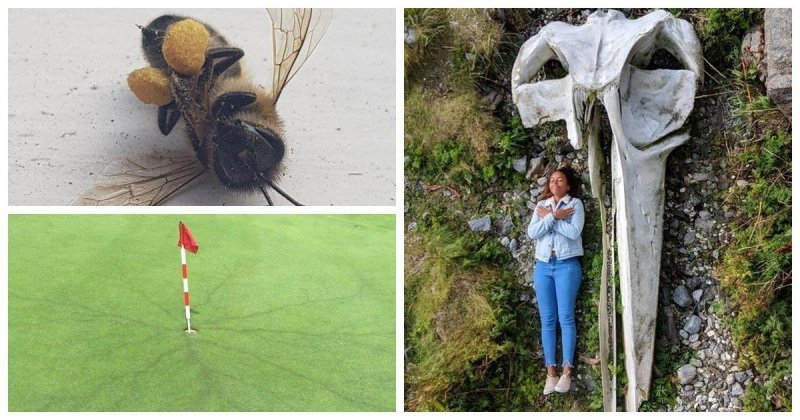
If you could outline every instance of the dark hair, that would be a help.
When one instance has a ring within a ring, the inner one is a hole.
[[[549,188],[549,178],[556,172],[561,172],[566,177],[569,188],[568,193],[574,197],[579,197],[581,186],[581,180],[570,167],[564,166],[548,173],[547,176],[548,182],[539,197],[540,200],[552,197],[552,193]]]

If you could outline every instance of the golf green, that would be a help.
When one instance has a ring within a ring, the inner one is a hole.
[[[9,321],[8,398],[10,411],[394,411],[395,403],[395,215],[9,215]],[[187,254],[192,327],[199,333],[186,334],[178,229],[179,219],[190,228],[199,246],[198,254]]]

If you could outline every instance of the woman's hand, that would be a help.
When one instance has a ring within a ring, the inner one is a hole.
[[[566,219],[571,216],[574,212],[574,208],[567,208],[563,209],[560,209],[553,212],[553,217],[558,220],[562,220]]]
[[[541,206],[537,206],[536,208],[536,212],[539,217],[542,218],[551,213],[550,209]]]

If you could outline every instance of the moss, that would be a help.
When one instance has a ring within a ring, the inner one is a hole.
[[[741,42],[743,37],[750,28],[763,22],[763,9],[712,9],[699,9],[697,17],[700,21],[698,35],[703,46],[703,54],[706,59],[718,68],[736,68],[741,51]]]
[[[722,291],[730,298],[730,310],[736,315],[722,318],[730,326],[733,340],[739,352],[739,363],[760,373],[764,379],[747,388],[742,400],[744,409],[755,411],[791,410],[791,382],[785,378],[791,378],[791,285],[791,136],[787,131],[766,132],[756,141],[743,142],[730,159],[747,183],[735,187],[727,199],[730,204],[734,204],[739,212],[729,228],[733,233],[731,241],[724,250],[721,264],[717,268],[722,284]]]

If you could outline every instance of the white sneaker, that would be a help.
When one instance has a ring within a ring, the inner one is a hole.
[[[557,383],[554,388],[555,392],[564,393],[569,392],[571,385],[571,375],[561,375]]]
[[[545,386],[543,391],[543,395],[547,395],[551,394],[556,390],[556,386],[559,381],[558,377],[546,375],[546,381]]]

